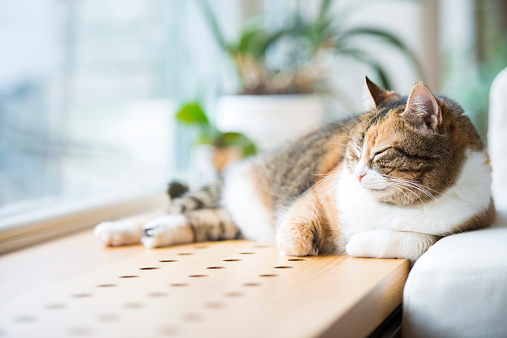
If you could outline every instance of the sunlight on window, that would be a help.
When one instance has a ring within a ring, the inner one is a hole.
[[[0,2],[0,43],[2,47],[0,65],[0,217],[68,200],[113,192],[156,186],[163,190],[167,180],[188,163],[188,145],[180,141],[182,131],[176,130],[174,115],[178,102],[195,92],[196,81],[194,74],[200,71],[198,65],[192,69],[187,66],[193,61],[180,35],[190,34],[188,22],[181,23],[181,14],[192,13],[188,20],[195,22],[195,8],[186,1],[129,0],[125,1],[70,1],[42,0],[35,3],[28,0]],[[201,33],[197,31],[194,38],[198,39]],[[208,62],[214,61],[212,52]],[[208,79],[205,73],[201,81]]]

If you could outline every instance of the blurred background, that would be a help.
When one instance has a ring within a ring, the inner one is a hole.
[[[484,137],[487,132],[488,91],[493,77],[507,65],[507,3],[501,0],[334,0],[288,0],[278,1],[256,0],[0,0],[0,218],[60,203],[99,196],[109,193],[147,189],[163,189],[170,177],[178,177],[197,185],[211,179],[232,160],[252,155],[312,126],[326,121],[345,119],[363,110],[364,75],[383,86],[406,95],[417,81],[423,80],[434,93],[442,93],[461,103]]]

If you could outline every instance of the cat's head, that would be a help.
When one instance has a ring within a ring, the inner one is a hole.
[[[463,113],[463,109],[455,102],[443,96],[435,97],[423,83],[417,83],[412,89],[408,98],[392,91],[386,91],[366,78],[366,84],[374,106],[369,112],[361,116],[351,131],[346,154],[346,166],[360,186],[378,201],[403,206],[419,204],[439,197],[443,192],[456,183],[467,157],[467,150],[478,151],[483,150],[484,146],[470,120]]]

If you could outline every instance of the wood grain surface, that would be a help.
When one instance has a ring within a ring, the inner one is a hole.
[[[119,248],[102,248],[96,243],[91,231],[87,231],[0,257],[0,337],[217,337],[363,337],[369,334],[401,303],[403,287],[409,271],[409,263],[405,260],[357,259],[346,256],[289,257],[281,255],[276,248],[244,240],[194,244],[149,250],[139,245]]]

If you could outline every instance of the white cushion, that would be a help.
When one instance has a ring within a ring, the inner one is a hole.
[[[493,227],[446,237],[435,244],[415,264],[409,276],[404,290],[403,309],[403,337],[507,337],[507,211],[505,210],[499,214]]]
[[[497,76],[492,84],[490,94],[489,128],[488,137],[488,145],[491,158],[491,162],[493,167],[493,193],[498,204],[507,204],[507,68],[500,72]]]

